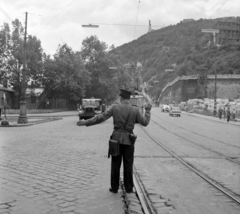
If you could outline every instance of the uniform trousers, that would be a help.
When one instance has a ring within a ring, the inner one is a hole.
[[[116,191],[117,191],[119,187],[120,173],[121,163],[123,159],[123,168],[124,186],[126,191],[128,192],[132,191],[133,187],[133,171],[134,151],[134,146],[130,145],[128,145],[120,144],[120,155],[116,156],[112,156],[111,167],[111,188]]]

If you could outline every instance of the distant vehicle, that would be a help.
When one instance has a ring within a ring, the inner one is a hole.
[[[162,112],[169,112],[170,108],[169,105],[162,105]]]
[[[97,98],[91,98],[89,99],[82,99],[82,105],[80,109],[79,110],[78,116],[80,120],[83,119],[88,119],[94,117],[94,116],[99,114],[106,109],[103,109],[102,106],[102,100]]]
[[[135,94],[131,95],[130,100],[130,104],[131,102],[132,106],[134,106],[138,107],[141,113],[144,113],[144,107],[146,102],[146,98],[140,93],[142,92],[135,91]]]
[[[178,117],[182,116],[181,115],[181,111],[179,107],[174,106],[172,107],[171,107],[169,112],[169,116],[175,116],[176,115]]]

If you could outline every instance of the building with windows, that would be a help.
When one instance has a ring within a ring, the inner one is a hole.
[[[183,19],[182,22],[185,23],[196,21],[195,20],[191,18],[189,19]]]
[[[228,17],[224,18],[218,19],[216,26],[216,29],[219,29],[219,33],[217,34],[216,35],[217,44],[227,44],[235,42],[240,42],[240,17]]]
[[[37,109],[39,107],[40,97],[41,95],[44,90],[43,88],[27,88],[26,91],[26,95],[27,109]]]

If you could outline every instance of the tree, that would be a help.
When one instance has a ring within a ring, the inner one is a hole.
[[[35,36],[28,35],[27,46],[26,59],[27,69],[27,80],[29,81],[30,79],[34,81],[36,83],[32,86],[37,87],[41,85],[41,77],[43,73],[43,65],[42,61],[43,57],[43,50],[41,46],[41,41]]]
[[[8,61],[11,56],[10,49],[10,29],[8,24],[6,23],[5,22],[0,31],[0,66],[0,83],[5,79],[7,78],[9,68]]]
[[[115,99],[118,89],[118,71],[108,69],[110,65],[119,66],[113,63],[119,63],[119,59],[117,59],[118,56],[114,54],[107,51],[108,46],[105,43],[98,40],[97,36],[92,36],[85,39],[82,43],[81,55],[84,62],[85,66],[91,77],[90,84],[87,86],[86,97],[91,97],[100,98],[109,102]]]
[[[0,55],[1,71],[0,78],[6,78],[15,91],[18,98],[21,96],[21,75],[23,67],[23,61],[24,39],[24,29],[21,23],[17,18],[12,23],[13,29],[11,33],[9,25],[5,23],[0,31]],[[26,51],[26,81],[33,80],[38,83],[38,87],[41,84],[38,78],[40,74],[41,76],[42,70],[42,53],[41,42],[34,36],[29,35],[27,40]]]
[[[74,52],[67,44],[59,45],[53,60],[48,56],[44,56],[44,73],[43,84],[45,89],[44,92],[44,97],[53,98],[63,98],[69,101],[70,108],[80,101],[81,98],[84,97],[86,90],[86,85],[88,85],[90,80],[89,74],[85,68],[83,61],[79,52]]]

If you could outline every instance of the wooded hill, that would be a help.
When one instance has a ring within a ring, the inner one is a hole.
[[[207,72],[207,74],[213,74],[215,68],[218,74],[240,74],[240,41],[230,44],[214,45],[213,40],[213,34],[209,33],[202,33],[202,29],[216,28],[216,25],[219,19],[202,19],[185,23],[183,22],[150,32],[131,42],[115,48],[122,53],[126,63],[135,63],[140,62],[143,66],[141,73],[143,81],[148,81],[151,77],[156,75],[159,82],[153,87],[148,90],[154,96],[158,96],[164,86],[178,76],[184,75],[203,74],[203,72]],[[165,70],[170,68],[174,70],[171,72],[166,72]],[[236,21],[240,22],[240,17],[236,17]],[[153,85],[153,82],[149,84]]]

